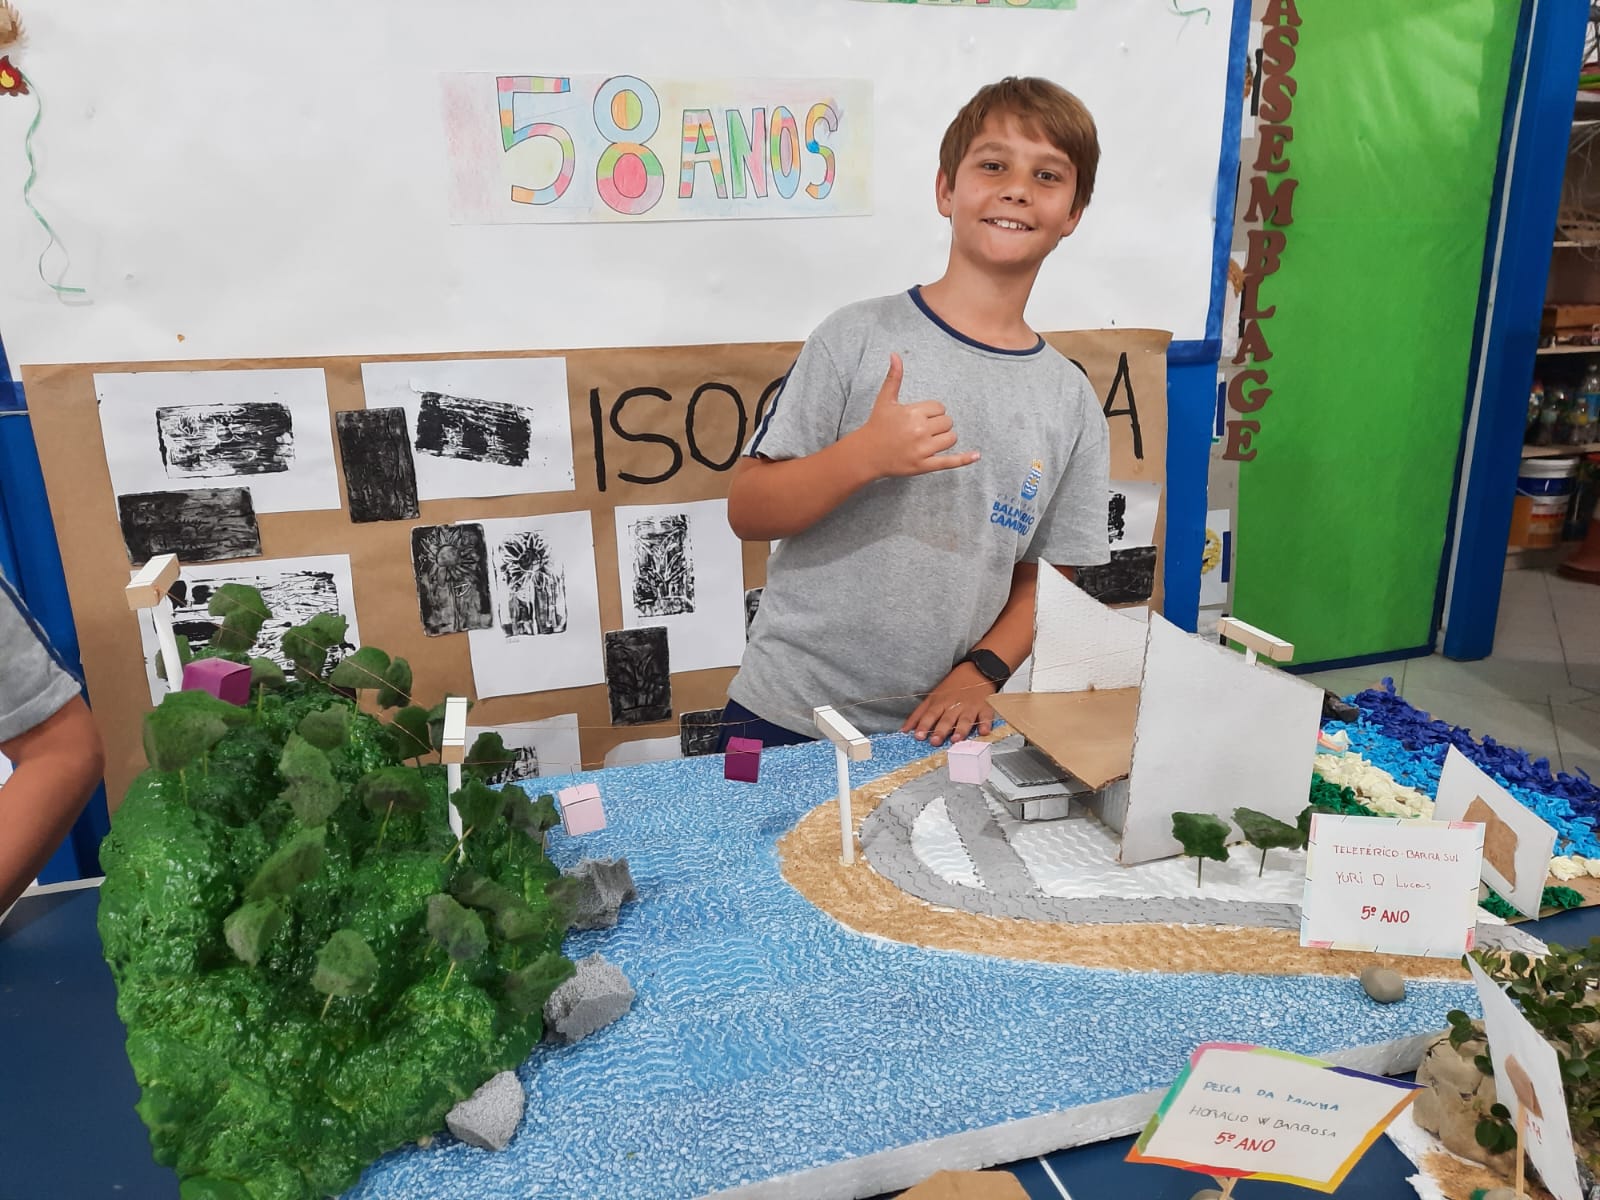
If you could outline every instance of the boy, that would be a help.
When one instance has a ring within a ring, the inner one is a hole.
[[[65,669],[9,584],[0,576],[0,753],[14,764],[14,771],[0,789],[0,915],[20,896],[65,837],[103,774],[105,752],[76,680]]]
[[[1008,78],[979,90],[952,122],[941,144],[935,201],[952,234],[947,269],[937,283],[852,305],[828,317],[807,342],[731,477],[728,519],[741,539],[782,540],[769,562],[768,580],[739,673],[731,683],[722,736],[754,736],[771,746],[814,738],[812,707],[830,703],[863,732],[907,731],[936,745],[991,728],[990,698],[1031,649],[1037,564],[1097,565],[1109,560],[1106,520],[1110,444],[1106,421],[1085,377],[1026,324],[1023,311],[1043,259],[1076,228],[1092,192],[1099,151],[1093,119],[1078,99],[1048,80]]]

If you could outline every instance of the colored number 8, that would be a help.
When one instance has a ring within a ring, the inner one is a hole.
[[[596,184],[601,199],[613,210],[629,216],[648,212],[662,197],[665,181],[661,161],[644,143],[659,130],[660,104],[654,92],[645,82],[633,76],[618,76],[606,81],[596,94],[593,109],[596,128],[609,144],[596,165]]]

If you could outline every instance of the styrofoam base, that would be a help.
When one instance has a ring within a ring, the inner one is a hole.
[[[855,1200],[909,1187],[938,1170],[974,1170],[1136,1133],[1149,1121],[1165,1092],[1153,1090],[938,1139],[710,1194],[721,1200]],[[1325,1062],[1374,1074],[1389,1075],[1415,1071],[1435,1034],[1427,1034],[1321,1055]]]

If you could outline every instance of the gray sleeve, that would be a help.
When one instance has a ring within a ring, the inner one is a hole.
[[[801,458],[818,452],[840,439],[849,390],[826,343],[824,325],[807,340],[747,446],[744,454],[779,460]]]
[[[50,718],[79,693],[79,684],[62,666],[8,584],[0,578],[0,744],[15,739]]]
[[[1023,561],[1041,561],[1060,566],[1089,566],[1110,562],[1108,522],[1110,444],[1108,425],[1097,404],[1090,403],[1085,424],[1056,491],[1040,520]]]

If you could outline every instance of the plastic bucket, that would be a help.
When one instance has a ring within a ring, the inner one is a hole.
[[[1535,497],[1566,496],[1573,490],[1580,463],[1578,457],[1566,458],[1525,459],[1520,466],[1516,487],[1519,494]]]
[[[1530,547],[1552,547],[1560,544],[1570,499],[1567,495],[1531,497],[1527,526],[1526,545]]]

